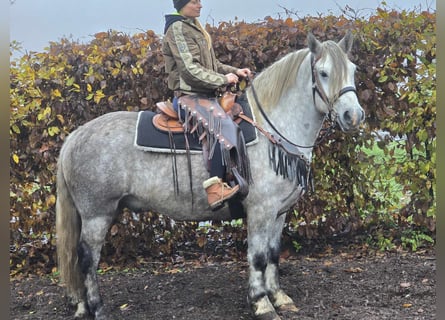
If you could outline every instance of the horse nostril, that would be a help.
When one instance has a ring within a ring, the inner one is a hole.
[[[344,118],[345,122],[349,124],[350,122],[351,124],[351,117],[349,111],[345,111],[343,115],[343,120]]]
[[[356,126],[364,120],[365,115],[363,111],[364,110],[360,110],[354,111],[348,110],[343,113],[343,120],[345,124],[349,125]]]

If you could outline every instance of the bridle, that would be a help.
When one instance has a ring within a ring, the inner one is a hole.
[[[348,92],[353,92],[357,95],[356,87],[352,86],[347,86],[341,89],[338,94],[331,98],[330,99],[322,87],[317,71],[316,73],[315,65],[319,59],[315,59],[314,54],[311,53],[311,65],[312,87],[312,92],[314,105],[316,105],[316,96],[317,94],[328,107],[328,111],[325,116],[324,121],[329,121],[329,126],[320,130],[321,134],[320,138],[312,145],[308,146],[304,146],[293,143],[282,134],[280,132],[273,124],[265,112],[259,100],[252,81],[250,85],[255,102],[262,115],[266,121],[279,137],[278,139],[284,140],[289,144],[295,147],[304,148],[313,148],[317,146],[329,136],[333,131],[336,125],[336,116],[334,109],[334,103],[343,95]]]
[[[287,199],[296,191],[298,186],[302,186],[303,190],[307,190],[308,186],[312,190],[314,190],[313,177],[309,158],[299,149],[304,148],[313,148],[317,146],[332,133],[336,125],[336,117],[334,107],[334,103],[344,94],[348,92],[353,92],[357,94],[355,87],[351,86],[347,86],[341,89],[337,95],[332,98],[329,98],[322,86],[317,73],[315,69],[315,65],[318,60],[311,53],[312,90],[314,106],[316,105],[316,95],[318,94],[321,99],[328,107],[328,111],[325,115],[320,131],[321,135],[312,146],[304,146],[294,143],[285,137],[273,124],[265,112],[258,98],[253,82],[249,85],[255,102],[262,116],[268,124],[274,130],[274,134],[266,131],[251,119],[246,119],[242,117],[253,125],[268,138],[272,146],[272,152],[269,150],[269,160],[278,175],[279,171],[282,176],[287,176],[287,167],[291,165],[291,170],[296,172],[294,179],[295,182],[293,191],[284,199]],[[323,128],[325,120],[331,122],[327,128]],[[284,213],[279,211],[278,216]],[[278,150],[278,154],[276,157],[276,150]]]
[[[313,101],[316,106],[316,94],[318,94],[321,99],[328,107],[328,112],[329,118],[333,121],[332,113],[334,112],[334,103],[344,94],[348,92],[353,92],[357,95],[356,87],[352,86],[347,86],[341,89],[338,94],[331,98],[328,97],[322,86],[317,72],[316,73],[315,65],[319,60],[319,58],[315,59],[314,54],[311,54],[311,67],[312,81],[312,85]]]

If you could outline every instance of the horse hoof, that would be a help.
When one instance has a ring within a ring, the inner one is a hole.
[[[281,315],[295,313],[299,311],[294,302],[283,290],[279,289],[272,298],[274,301],[274,306],[275,308]]]
[[[77,305],[77,309],[74,316],[75,319],[84,318],[88,313],[87,307],[85,302],[79,302]]]
[[[299,307],[298,309],[294,304],[284,304],[286,305],[282,305],[278,308],[278,312],[281,313],[295,313],[299,311]]]
[[[252,308],[254,312],[254,319],[257,320],[282,320],[276,312],[268,297],[264,296],[256,302],[252,304]]]

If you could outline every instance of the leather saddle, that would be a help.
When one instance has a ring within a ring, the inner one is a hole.
[[[172,102],[168,101],[163,101],[156,104],[158,113],[153,118],[153,125],[159,130],[165,132],[180,133],[185,131],[184,125],[179,118],[178,113],[174,110]],[[242,107],[235,102],[236,94],[229,92],[225,92],[218,100],[219,105],[223,108],[227,115],[231,117],[235,122],[239,123],[242,119],[237,116],[242,112]]]
[[[241,200],[248,194],[251,178],[249,162],[246,148],[245,139],[241,128],[237,125],[233,125],[233,121],[238,123],[243,120],[237,116],[242,113],[243,109],[240,104],[236,103],[236,94],[229,92],[225,92],[220,98],[211,98],[195,95],[184,95],[179,98],[179,110],[174,110],[172,101],[157,102],[158,113],[154,116],[152,121],[154,126],[157,130],[163,131],[169,134],[177,133],[196,134],[200,142],[203,146],[203,155],[208,171],[210,164],[209,159],[211,159],[215,146],[219,143],[223,153],[222,158],[227,168],[227,181],[233,181],[240,186],[239,197]],[[185,117],[182,113],[179,117],[179,111],[184,111]]]
[[[158,102],[156,105],[159,113],[153,117],[153,124],[157,129],[161,131],[168,132],[179,133],[184,132],[184,128],[182,124],[179,120],[178,113],[174,110],[173,105],[170,101],[166,101],[162,102]]]

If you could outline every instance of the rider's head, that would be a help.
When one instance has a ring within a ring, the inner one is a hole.
[[[194,19],[199,17],[200,16],[200,12],[202,7],[201,0],[173,0],[174,6],[176,9],[178,13],[187,18]]]
[[[189,0],[173,0],[173,3],[175,8],[178,12],[189,2],[191,1]]]

